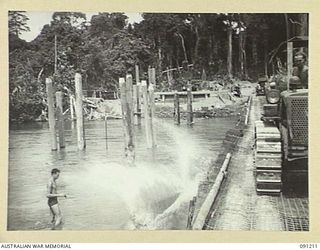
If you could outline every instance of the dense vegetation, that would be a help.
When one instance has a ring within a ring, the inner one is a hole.
[[[73,78],[75,72],[79,72],[83,75],[84,89],[96,89],[101,88],[116,91],[118,78],[134,70],[134,65],[138,64],[144,73],[149,65],[156,67],[158,80],[160,88],[167,88],[166,77],[162,72],[168,68],[175,68],[181,66],[185,62],[193,65],[193,78],[200,78],[205,76],[209,81],[218,77],[246,79],[254,79],[260,74],[275,74],[280,66],[285,63],[286,53],[280,45],[285,41],[297,35],[307,35],[307,24],[306,15],[300,14],[229,14],[165,13],[161,14],[149,13],[142,14],[143,19],[140,23],[128,24],[127,17],[124,13],[100,13],[87,20],[84,13],[76,12],[54,12],[51,23],[44,26],[40,34],[32,42],[27,42],[19,38],[21,32],[30,30],[27,24],[28,17],[25,12],[11,11],[9,15],[9,34],[10,120],[34,120],[45,108],[46,100],[44,79],[49,76],[54,78],[55,88],[63,90],[74,90]],[[57,53],[55,57],[55,43]],[[176,73],[175,78],[180,77]]]

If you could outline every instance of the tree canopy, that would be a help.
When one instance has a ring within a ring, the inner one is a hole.
[[[83,77],[85,89],[100,89],[117,90],[118,77],[122,77],[128,72],[133,72],[134,65],[138,64],[142,72],[146,72],[149,65],[156,68],[159,83],[164,79],[162,72],[169,68],[176,68],[182,66],[183,61],[193,65],[193,77],[200,79],[204,72],[208,81],[220,76],[236,77],[242,79],[254,79],[261,74],[275,74],[280,62],[285,63],[286,59],[286,51],[279,45],[288,39],[298,35],[307,35],[307,15],[291,13],[286,16],[282,14],[210,13],[142,13],[143,20],[139,23],[129,24],[125,13],[99,13],[92,16],[91,20],[87,20],[85,14],[80,12],[57,12],[53,13],[51,22],[43,26],[39,35],[32,42],[27,42],[18,37],[29,29],[27,24],[28,18],[24,11],[10,11],[8,24],[9,38],[10,113],[13,117],[19,117],[23,120],[32,120],[44,110],[46,101],[44,81],[46,77],[53,77],[56,89],[74,91],[74,72],[80,72]],[[166,81],[162,82],[161,88],[166,88]]]

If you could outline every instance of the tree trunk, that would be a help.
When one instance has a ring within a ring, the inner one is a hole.
[[[247,32],[243,31],[239,33],[239,53],[240,69],[240,73],[241,79],[247,79],[246,56],[246,49],[245,51],[246,45],[246,33]]]
[[[240,68],[239,73],[241,81],[242,80],[244,76],[244,64],[243,47],[243,32],[240,31],[239,34],[239,62]]]
[[[248,79],[248,75],[247,60],[246,47],[247,35],[245,32],[243,35],[243,55],[244,71],[244,77],[246,81]]]
[[[265,75],[268,79],[268,41],[265,37],[264,46],[264,67]]]
[[[198,62],[199,52],[198,54],[199,48],[199,44],[200,40],[199,31],[196,23],[195,28],[195,30],[196,40],[194,52],[194,64],[197,60]]]
[[[252,39],[252,61],[254,66],[257,66],[258,62],[258,58],[257,45],[257,37],[253,36]]]
[[[290,37],[290,30],[289,27],[290,29],[288,21],[288,17],[287,13],[284,13],[284,15],[286,26],[286,40],[288,41]]]
[[[193,23],[196,38],[194,50],[194,54],[193,52],[194,58],[193,63],[198,64],[199,60],[199,53],[200,37],[200,33],[199,29],[200,23],[200,14],[195,14],[193,15],[194,25]]]
[[[54,38],[54,74],[58,73],[57,72],[57,35],[55,35]]]
[[[228,27],[228,48],[227,65],[228,76],[231,80],[232,76],[232,27],[230,27],[232,26]]]
[[[181,39],[181,43],[184,55],[184,60],[187,61],[188,61],[187,56],[185,45],[185,42],[183,36],[179,33],[177,33]]]
[[[301,22],[300,30],[300,34],[298,35],[303,36],[308,36],[308,15],[307,13],[303,13],[301,14],[300,15],[300,24]],[[307,53],[308,53],[307,50],[308,52],[307,48],[300,48],[301,51]]]
[[[40,81],[40,79],[43,72],[44,68],[42,67],[38,75],[37,80],[39,83]]]
[[[159,71],[163,70],[162,69],[162,57],[161,42],[160,35],[158,35],[158,57],[159,63],[158,61]]]
[[[179,66],[180,68],[179,61],[179,54],[177,49],[176,58],[175,57],[176,61],[175,59],[176,63],[177,71],[178,72],[180,73],[180,69]]]
[[[210,35],[209,42],[209,49],[210,47],[209,52],[209,62],[212,62],[213,60],[213,37],[214,36]]]
[[[300,15],[300,24],[301,22],[300,31],[300,35],[303,36],[308,36],[308,15],[307,13],[298,14]]]
[[[217,60],[219,57],[218,53],[219,45],[220,44],[219,40],[215,40],[213,46],[213,55],[214,61],[218,61]]]

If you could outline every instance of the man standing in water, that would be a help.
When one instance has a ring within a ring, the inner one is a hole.
[[[55,168],[51,170],[51,176],[48,182],[47,189],[47,193],[48,203],[50,210],[51,213],[53,217],[52,219],[53,227],[52,229],[55,229],[61,222],[62,218],[60,209],[58,201],[58,197],[67,197],[66,194],[59,194],[57,193],[57,189],[56,180],[58,179],[60,174],[60,170],[56,168]]]

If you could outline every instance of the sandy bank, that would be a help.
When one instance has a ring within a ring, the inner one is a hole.
[[[231,91],[229,85],[225,89],[221,89],[217,91],[212,91],[209,98],[194,98],[193,103],[194,117],[201,117],[205,118],[234,116],[239,114],[239,111],[246,101],[248,96],[254,92],[254,84],[246,81],[241,82],[237,82],[241,87],[242,96],[238,97],[234,96]],[[99,119],[103,119],[106,114],[110,118],[121,118],[121,105],[120,100],[104,100],[97,98],[95,99],[91,98],[89,99],[94,101],[97,108],[92,110],[88,106],[85,111],[87,118],[91,120]],[[158,118],[168,118],[173,117],[173,101],[171,100],[164,102],[160,100],[156,99],[155,106],[155,113]],[[186,117],[185,111],[187,110],[186,103],[186,99],[182,98],[181,97],[180,106],[182,120]]]

